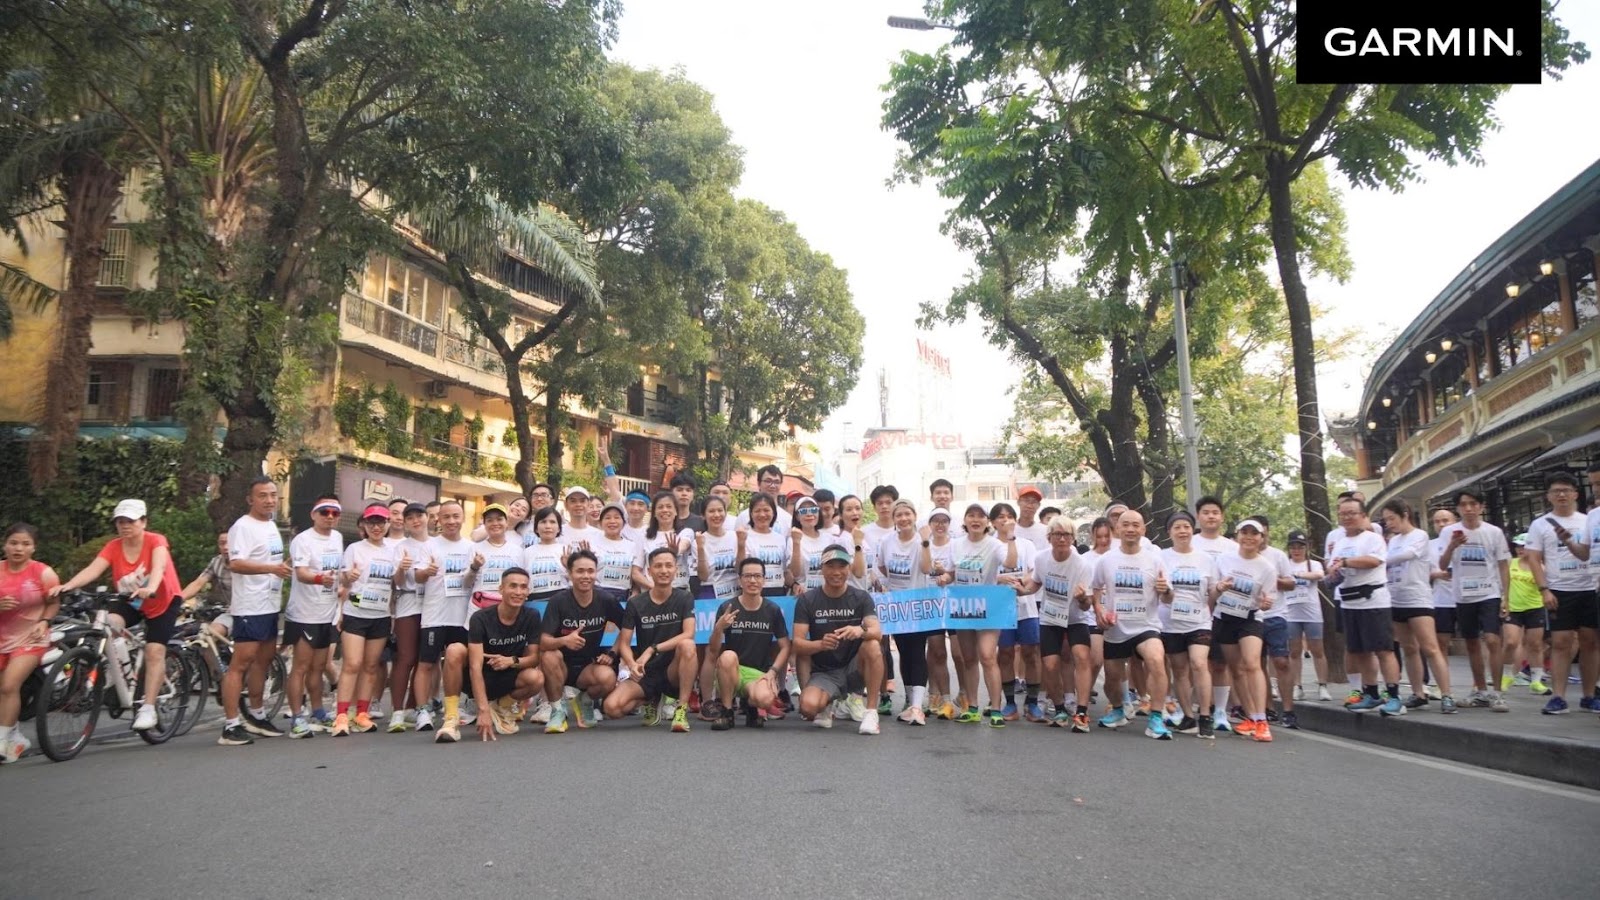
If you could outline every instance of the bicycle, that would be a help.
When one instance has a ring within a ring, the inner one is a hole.
[[[225,612],[223,607],[206,605],[195,608],[192,620],[182,625],[172,643],[179,648],[179,655],[191,669],[193,684],[199,688],[199,698],[196,702],[196,709],[183,733],[187,733],[203,711],[208,695],[214,693],[217,703],[223,704],[222,679],[231,662],[232,642],[230,638],[217,634],[209,625]],[[267,719],[272,719],[280,712],[286,700],[287,666],[279,652],[271,659],[263,691],[263,700]],[[241,688],[241,704],[248,704],[248,688]]]
[[[92,739],[102,708],[116,718],[136,707],[143,695],[144,646],[133,629],[112,627],[104,604],[111,596],[130,601],[130,596],[74,592],[73,601],[94,607],[92,623],[66,624],[62,638],[77,641],[48,667],[35,700],[36,731],[41,750],[55,762],[75,758]],[[191,691],[188,668],[180,656],[167,654],[162,685],[156,697],[157,727],[136,733],[149,744],[162,744],[178,733],[187,715]]]

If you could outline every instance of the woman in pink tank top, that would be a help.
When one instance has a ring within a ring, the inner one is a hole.
[[[52,568],[32,559],[37,546],[37,530],[31,525],[17,522],[4,532],[4,563],[0,565],[0,762],[15,762],[31,745],[17,727],[20,711],[21,687],[49,647],[49,624],[59,604],[49,593],[60,582]]]

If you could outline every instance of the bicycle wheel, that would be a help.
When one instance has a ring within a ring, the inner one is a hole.
[[[177,736],[188,734],[204,714],[211,689],[208,667],[198,651],[190,647],[184,647],[180,653],[180,658],[188,671],[189,686],[191,701],[183,722],[178,731]]]
[[[159,744],[165,742],[180,732],[190,705],[190,685],[188,669],[181,657],[170,651],[165,658],[161,684],[156,696],[157,727],[137,732],[144,741],[150,744]],[[143,698],[145,676],[142,672],[136,689],[136,696]]]
[[[278,715],[286,702],[287,674],[287,666],[281,654],[274,654],[264,683],[263,698],[267,721],[273,721]]]
[[[69,650],[50,667],[36,699],[36,733],[41,750],[53,761],[67,761],[78,755],[93,735],[102,705],[105,682],[104,660],[89,647],[79,646]]]

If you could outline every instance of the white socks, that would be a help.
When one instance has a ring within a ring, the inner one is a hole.
[[[1222,712],[1226,712],[1226,706],[1231,688],[1230,686],[1219,686],[1212,689],[1212,704],[1214,708]]]
[[[926,709],[927,690],[926,686],[913,686],[907,688],[909,701],[911,705]]]

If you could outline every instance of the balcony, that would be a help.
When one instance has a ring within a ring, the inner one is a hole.
[[[341,340],[412,369],[464,385],[482,393],[505,398],[507,394],[503,364],[491,349],[385,305],[346,291],[343,298]],[[535,393],[533,382],[525,378],[525,389]]]

